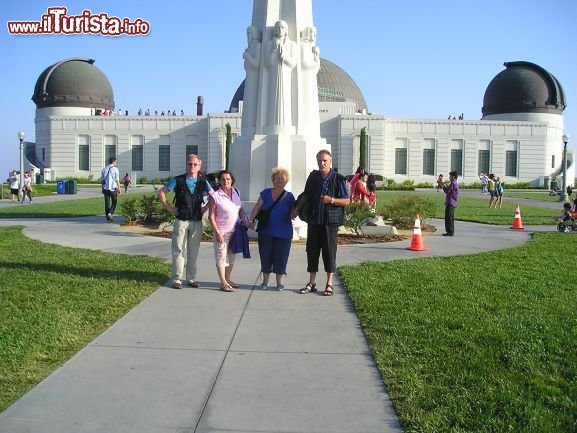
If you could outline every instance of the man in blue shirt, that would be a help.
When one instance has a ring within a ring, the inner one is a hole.
[[[117,203],[117,196],[121,193],[119,173],[117,166],[117,157],[109,157],[109,165],[103,168],[101,172],[102,186],[102,193],[104,194],[105,206],[105,214],[108,222],[113,222],[113,217]]]
[[[197,267],[196,266],[203,230],[202,214],[208,209],[204,204],[203,197],[214,192],[205,177],[201,172],[201,159],[196,155],[192,154],[187,157],[185,174],[177,176],[169,181],[165,186],[160,189],[158,196],[163,207],[175,216],[172,239],[172,276],[174,289],[182,289],[182,283],[185,278],[190,287],[198,288],[199,286],[195,279]],[[174,189],[175,195],[175,207],[168,203],[166,195]]]

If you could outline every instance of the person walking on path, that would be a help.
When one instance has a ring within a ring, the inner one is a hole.
[[[188,286],[198,289],[199,285],[196,281],[197,262],[203,230],[202,215],[208,208],[203,205],[205,196],[214,192],[201,171],[202,162],[197,155],[189,154],[186,160],[186,173],[173,178],[159,190],[158,195],[162,207],[175,216],[175,220],[173,228],[171,249],[172,261],[172,277],[174,289],[182,289],[183,281],[187,280]],[[174,191],[174,207],[167,202],[167,195],[170,191]]]
[[[118,195],[121,191],[120,186],[120,180],[116,157],[109,157],[109,165],[103,168],[101,173],[102,185],[102,191],[104,195],[105,209],[105,215],[108,222],[113,222],[113,216],[116,208]]]
[[[128,173],[126,173],[123,179],[124,191],[126,194],[128,190],[128,188],[131,184],[132,181],[131,178]]]
[[[29,203],[33,202],[32,201],[32,177],[31,172],[25,172],[24,174],[22,188],[22,193],[21,204],[24,204],[26,200],[27,195],[29,199]]]
[[[436,181],[436,188],[437,192],[438,192],[443,189],[444,183],[444,178],[443,174],[439,174]]]
[[[20,200],[19,193],[19,176],[16,171],[17,170],[13,170],[9,178],[9,180],[12,202],[13,203]]]
[[[333,276],[336,269],[337,237],[338,227],[344,223],[344,207],[350,204],[350,198],[344,177],[332,169],[332,154],[327,150],[322,150],[317,153],[316,157],[319,170],[314,170],[309,174],[305,186],[305,194],[313,205],[312,219],[308,224],[308,230],[306,247],[307,257],[307,270],[309,274],[309,282],[300,290],[301,294],[316,292],[316,276],[318,271],[319,259],[321,252],[327,277],[324,295],[329,297],[334,293],[333,282]],[[291,214],[293,219],[297,217],[300,209],[304,206],[304,202],[298,202]]]
[[[232,292],[240,286],[231,280],[231,273],[233,269],[235,260],[235,254],[229,246],[229,242],[234,233],[236,225],[240,220],[244,222],[246,218],[238,190],[233,187],[235,180],[232,174],[227,170],[220,170],[218,177],[220,188],[211,195],[209,203],[209,217],[213,230],[213,241],[217,271],[220,281],[220,290],[227,292]]]
[[[283,290],[282,278],[285,275],[292,242],[293,232],[291,212],[295,202],[295,196],[284,189],[290,178],[288,170],[278,167],[273,169],[271,179],[274,187],[261,190],[259,198],[251,213],[248,226],[254,229],[254,222],[260,211],[264,210],[268,211],[268,216],[266,226],[261,228],[257,226],[258,236],[259,253],[263,278],[261,289],[267,290],[271,271],[276,274],[276,290]]]
[[[458,175],[456,171],[452,171],[449,173],[450,179],[449,185],[443,185],[443,190],[446,194],[445,205],[445,227],[446,233],[443,234],[443,236],[454,236],[454,219],[455,209],[457,205],[458,198],[459,192],[459,188],[457,180]]]

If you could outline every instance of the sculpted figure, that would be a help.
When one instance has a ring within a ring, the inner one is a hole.
[[[256,123],[256,115],[258,92],[259,68],[261,56],[261,37],[259,29],[254,26],[247,27],[247,37],[248,45],[243,54],[244,62],[244,66],[246,73],[243,102],[243,122],[242,120],[243,129],[246,127],[255,127]]]
[[[316,27],[309,26],[304,28],[301,32],[301,56],[302,78],[301,86],[302,90],[303,103],[301,107],[302,113],[301,119],[299,119],[299,125],[302,125],[305,129],[316,126],[317,130],[315,134],[319,134],[318,128],[319,120],[318,96],[317,81],[317,74],[320,69],[320,50],[316,45]]]
[[[265,64],[269,71],[268,118],[268,125],[279,126],[292,126],[292,70],[296,64],[295,43],[288,38],[288,26],[286,22],[281,20],[276,22],[274,28],[274,35],[272,39],[267,45]]]

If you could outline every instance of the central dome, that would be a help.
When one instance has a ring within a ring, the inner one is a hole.
[[[320,69],[317,75],[318,97],[319,102],[354,102],[356,107],[356,112],[368,111],[365,100],[361,91],[354,81],[344,70],[328,60],[320,58]],[[230,104],[229,112],[238,112],[239,101],[243,99],[245,82],[243,81],[238,88]]]
[[[112,88],[108,79],[98,68],[93,65],[94,59],[76,58],[70,58],[54,64],[44,70],[37,80],[32,98],[38,108],[53,107],[78,107],[114,110],[114,98]]]

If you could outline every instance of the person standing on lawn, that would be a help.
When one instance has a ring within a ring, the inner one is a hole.
[[[446,233],[443,234],[443,236],[454,236],[454,219],[455,209],[457,205],[458,198],[459,192],[459,188],[457,180],[458,175],[456,171],[452,171],[449,173],[450,179],[449,185],[443,185],[443,190],[446,194],[445,205],[445,227]]]
[[[203,230],[202,216],[208,207],[203,205],[205,195],[214,193],[212,188],[200,170],[202,161],[197,155],[189,154],[186,161],[186,173],[173,178],[159,190],[158,196],[163,208],[175,216],[175,220],[173,229],[171,250],[172,254],[172,276],[174,289],[182,289],[184,279],[191,288],[198,288],[199,284],[196,281],[197,262]],[[167,194],[173,190],[175,194],[175,206],[170,205],[167,201]]]

